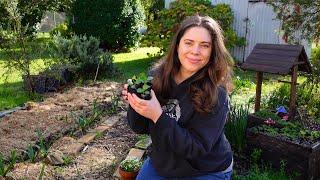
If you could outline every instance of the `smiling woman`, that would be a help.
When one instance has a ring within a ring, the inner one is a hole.
[[[224,134],[224,127],[229,109],[229,103],[228,92],[231,86],[231,77],[230,56],[224,45],[222,32],[218,23],[210,17],[192,16],[183,21],[174,38],[167,56],[154,67],[151,72],[154,78],[152,83],[151,100],[144,100],[127,91],[127,84],[123,92],[123,98],[129,102],[128,121],[131,128],[137,133],[149,133],[152,140],[152,150],[150,156],[144,163],[137,177],[138,180],[149,179],[183,178],[198,179],[231,179],[233,164],[233,157],[230,145]]]
[[[186,31],[180,42],[178,46],[178,57],[180,61],[181,65],[181,67],[178,74],[177,75],[175,80],[179,83],[180,83],[185,79],[189,77],[205,66],[209,61],[211,54],[212,49],[211,46],[212,42],[210,34],[210,32],[206,29],[202,27],[192,27]]]

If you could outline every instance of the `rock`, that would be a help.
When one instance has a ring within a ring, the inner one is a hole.
[[[52,152],[49,152],[48,157],[47,155],[46,161],[50,164],[55,166],[56,165],[63,165],[64,163],[64,159],[63,161],[64,154],[60,151],[56,150]]]
[[[147,137],[142,139],[135,144],[135,147],[146,150],[150,145],[151,145],[152,141],[150,137],[150,136]]]

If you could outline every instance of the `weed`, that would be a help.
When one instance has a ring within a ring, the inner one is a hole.
[[[13,169],[15,164],[16,164],[17,157],[16,150],[12,150],[10,154],[9,162],[6,166],[4,158],[0,153],[0,177],[5,177],[8,172]]]
[[[47,158],[48,153],[48,149],[44,138],[42,133],[38,128],[37,132],[38,140],[39,140],[39,144],[38,149],[39,147],[39,152],[38,152],[40,156],[45,158],[46,156]]]
[[[45,165],[46,164],[42,164],[41,170],[39,174],[37,179],[40,180],[42,180],[44,175]]]
[[[101,115],[103,114],[103,112],[101,108],[100,109],[98,102],[97,104],[97,99],[95,99],[93,103],[93,106],[92,111],[90,117],[91,121],[99,120]]]
[[[118,94],[117,93],[113,91],[112,93],[111,100],[111,106],[108,110],[108,114],[112,115],[113,114],[117,113],[117,111],[119,107],[120,98]]]
[[[103,132],[96,132],[96,138],[100,138],[103,137]]]
[[[66,165],[70,165],[73,161],[73,159],[71,157],[67,156],[63,156],[62,158],[63,160],[63,164]]]
[[[32,163],[36,161],[35,160],[37,156],[38,152],[37,154],[37,150],[36,152],[30,143],[27,148],[27,152],[26,150],[28,158]]]

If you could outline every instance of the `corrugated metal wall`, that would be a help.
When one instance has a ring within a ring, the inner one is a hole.
[[[247,22],[248,6],[248,0],[212,0],[212,3],[213,5],[221,3],[229,4],[233,11],[234,15],[233,29],[235,29],[239,37],[246,37]],[[245,51],[245,47],[234,47],[231,51],[231,53],[237,61],[243,62]]]
[[[280,22],[279,20],[275,20],[275,14],[273,11],[272,7],[267,5],[268,4],[261,2],[257,2],[259,3],[249,3],[248,10],[248,26],[247,31],[248,31],[246,39],[247,40],[247,44],[245,52],[245,58],[249,55],[253,48],[257,43],[262,43],[279,44],[280,42],[280,37],[279,33],[280,27]]]

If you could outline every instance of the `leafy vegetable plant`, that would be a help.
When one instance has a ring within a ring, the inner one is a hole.
[[[137,95],[138,97],[142,99],[149,100],[151,99],[151,94],[152,84],[151,82],[153,78],[149,76],[148,78],[144,73],[142,73],[137,76],[135,75],[130,79],[128,79],[128,91],[129,93],[133,93]]]

